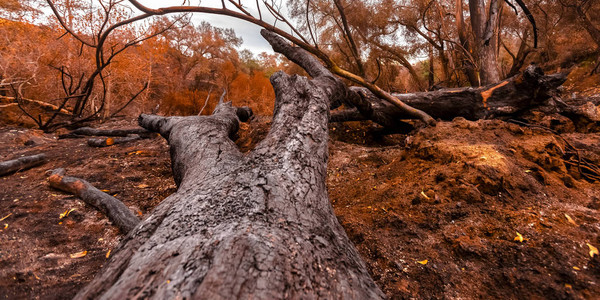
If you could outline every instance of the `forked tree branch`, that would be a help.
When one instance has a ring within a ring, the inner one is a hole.
[[[420,119],[428,124],[435,124],[435,120],[426,113],[422,111],[409,106],[371,82],[362,77],[344,69],[339,66],[324,52],[308,43],[304,37],[298,38],[287,32],[273,25],[251,15],[236,11],[226,8],[223,1],[223,8],[217,8],[198,6],[171,6],[153,9],[143,5],[138,1],[134,0],[129,0],[130,3],[145,14],[162,15],[174,13],[186,13],[191,12],[224,15],[247,21],[275,33],[317,57],[323,62],[332,73],[369,89],[373,94],[390,103],[411,116]]]

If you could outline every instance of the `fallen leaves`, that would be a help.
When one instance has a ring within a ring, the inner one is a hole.
[[[594,246],[588,243],[586,243],[589,248],[589,253],[590,257],[594,258],[594,255],[600,255],[599,249]]]
[[[78,252],[76,253],[70,254],[70,257],[74,259],[75,258],[79,258],[83,257],[87,255],[87,250],[85,251]]]
[[[422,265],[426,265],[428,262],[428,261],[426,258],[425,260],[419,261],[416,262],[420,264]]]
[[[109,249],[106,254],[105,257],[108,259],[109,258],[111,253],[111,249]]]
[[[67,210],[59,215],[59,219],[62,219],[68,216],[71,212],[75,210],[76,209],[67,209]]]
[[[135,151],[127,153],[127,155],[139,155],[143,153],[145,151],[139,150],[137,151]]]
[[[569,223],[574,224],[572,225],[578,226],[576,222],[567,214],[565,213],[564,215]]]
[[[524,241],[524,237],[518,232],[516,232],[517,236],[512,240],[517,241],[522,243]]]
[[[141,188],[142,189],[147,188],[150,186],[146,184],[141,184],[137,186],[137,188]]]

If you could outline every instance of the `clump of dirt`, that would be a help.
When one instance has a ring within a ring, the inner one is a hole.
[[[444,122],[405,137],[405,143],[386,147],[366,147],[337,141],[332,143],[328,182],[330,197],[340,221],[366,261],[376,281],[390,298],[589,298],[599,294],[600,262],[597,255],[591,258],[589,245],[600,247],[599,211],[600,184],[589,182],[582,177],[577,167],[564,163],[565,141],[548,132],[495,120],[472,122],[459,118],[451,122]],[[565,139],[576,146],[592,162],[600,165],[600,134],[572,134],[563,135]]]
[[[591,162],[600,165],[600,134],[567,133],[560,138],[549,132],[493,120],[472,122],[457,118],[452,122],[440,122],[437,126],[420,129],[409,135],[383,135],[369,123],[332,124],[328,178],[329,194],[339,220],[365,260],[372,276],[390,298],[589,298],[599,294],[600,260],[597,255],[591,258],[589,245],[600,247],[599,227],[600,185],[583,177],[577,166],[565,162],[568,150],[565,140]],[[93,277],[123,236],[102,214],[84,204],[75,197],[49,188],[47,182],[48,170],[65,167],[68,175],[82,178],[114,195],[143,217],[164,198],[176,190],[171,175],[168,147],[162,138],[142,140],[105,148],[90,148],[84,139],[56,139],[57,135],[29,129],[0,128],[0,139],[6,141],[0,149],[1,161],[44,151],[51,158],[46,165],[0,178],[0,218],[7,217],[0,222],[0,299],[37,298],[61,299],[70,298]],[[268,133],[269,121],[258,117],[241,126],[236,144],[245,152],[253,148]],[[105,128],[135,127],[135,119],[104,124]],[[59,214],[75,208],[62,220]],[[87,251],[82,258],[72,254]]]

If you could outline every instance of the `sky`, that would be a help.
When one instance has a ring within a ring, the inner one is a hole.
[[[237,36],[243,38],[243,43],[239,49],[247,49],[251,51],[256,55],[262,52],[273,52],[270,46],[260,34],[261,27],[245,21],[226,16],[206,14],[195,13],[192,18],[193,22],[199,23],[205,21],[216,27],[225,28],[230,28],[234,29]],[[156,8],[168,5],[180,5],[182,1],[140,0],[139,2],[151,8]],[[199,5],[211,7],[221,7],[221,0],[202,0]],[[241,1],[249,4],[247,10],[257,16],[256,1]],[[272,23],[275,19],[266,12],[266,8],[261,8],[263,19],[268,20]],[[197,4],[197,1],[192,0],[192,4]],[[233,7],[231,4],[226,7]]]

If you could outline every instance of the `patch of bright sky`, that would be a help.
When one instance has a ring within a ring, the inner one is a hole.
[[[249,22],[231,17],[220,15],[205,14],[199,13],[195,13],[192,18],[192,21],[198,24],[203,21],[210,23],[213,27],[227,28],[231,28],[235,31],[236,35],[244,39],[240,49],[248,49],[256,55],[262,52],[273,52],[271,47],[260,34],[261,27]],[[157,8],[172,5],[181,5],[181,1],[140,0],[140,3],[152,8]],[[222,8],[221,0],[203,0],[201,1],[192,1],[190,5],[199,5],[209,7]],[[257,9],[255,0],[249,1],[242,1],[244,8],[258,18],[259,14]],[[258,1],[261,3],[261,9],[263,20],[271,24],[275,23],[275,18],[267,12],[267,8],[262,5],[262,1]],[[285,1],[276,1],[276,3],[281,2],[282,9],[282,13],[286,13]],[[235,7],[226,0],[225,1],[227,7],[235,11]],[[281,22],[277,22],[279,28],[285,28]]]

